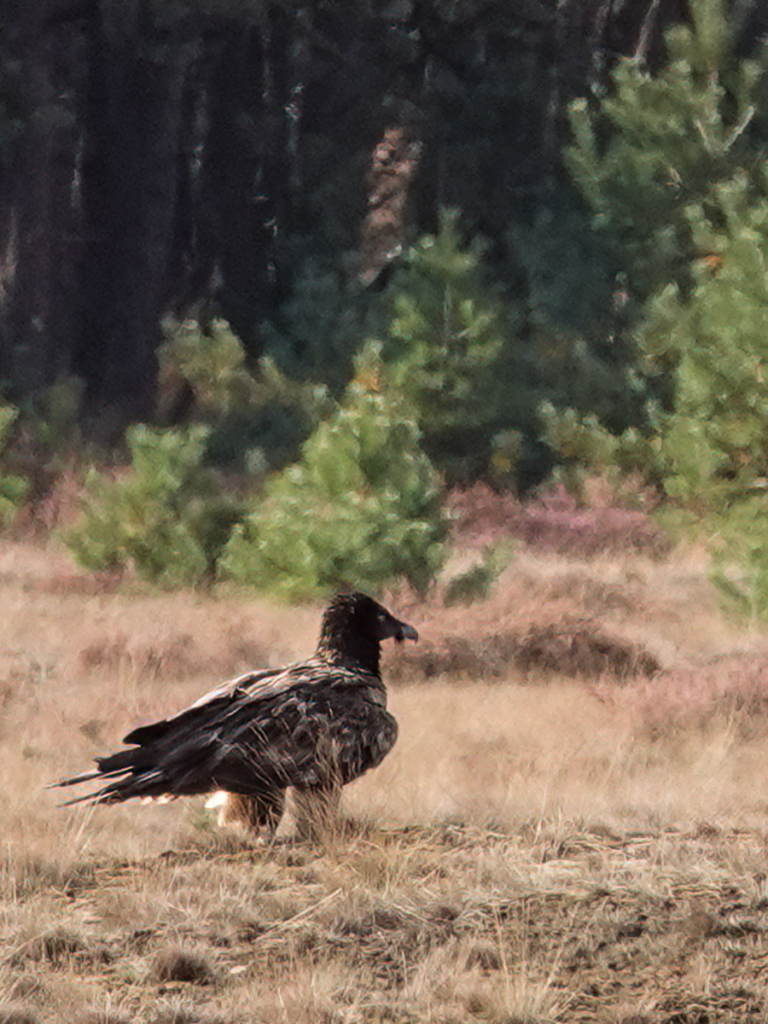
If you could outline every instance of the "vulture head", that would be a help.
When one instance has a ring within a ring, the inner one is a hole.
[[[337,595],[327,607],[322,620],[318,653],[324,657],[379,674],[380,645],[383,640],[392,639],[399,643],[407,639],[418,641],[418,632],[414,627],[396,618],[383,606],[367,595],[357,591]]]

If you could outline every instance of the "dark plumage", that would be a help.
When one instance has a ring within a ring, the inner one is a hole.
[[[287,786],[296,788],[301,809],[310,817],[310,806],[332,812],[341,787],[380,763],[395,743],[398,723],[386,709],[386,690],[380,674],[380,643],[388,638],[418,640],[416,629],[392,616],[384,607],[366,595],[356,592],[337,596],[324,612],[319,642],[313,657],[281,669],[270,669],[249,673],[212,691],[175,716],[133,730],[124,740],[131,748],[96,759],[97,769],[55,784],[65,786],[96,780],[107,783],[95,792],[68,802],[114,803],[136,797],[182,796],[223,790],[230,794],[236,815],[255,829],[276,828],[282,814]]]

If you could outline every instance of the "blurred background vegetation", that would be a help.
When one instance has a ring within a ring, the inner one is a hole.
[[[729,600],[760,614],[768,609],[768,322],[767,7],[756,0],[366,0],[6,0],[0,28],[0,383],[2,434],[1,523],[12,523],[14,508],[44,505],[64,473],[84,481],[81,518],[64,533],[77,558],[92,569],[130,565],[157,582],[206,581],[226,574],[298,598],[350,583],[378,589],[402,577],[423,591],[443,564],[447,523],[441,493],[480,482],[524,496],[553,479],[583,498],[590,475],[609,480],[618,500],[633,495],[688,512],[720,538],[714,573]]]

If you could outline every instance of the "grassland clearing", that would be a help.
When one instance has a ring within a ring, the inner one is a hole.
[[[384,669],[402,736],[383,766],[345,790],[346,825],[321,848],[296,841],[289,821],[272,847],[257,846],[236,830],[218,829],[200,800],[100,808],[59,808],[48,782],[85,767],[134,725],[183,706],[232,673],[305,656],[314,647],[319,609],[280,607],[233,592],[161,594],[128,582],[82,577],[52,546],[0,543],[0,600],[5,628],[0,651],[0,772],[0,1021],[4,1024],[196,1024],[523,1021],[692,1022],[768,1020],[768,638],[758,629],[738,628],[721,617],[699,553],[575,557],[520,548],[488,600],[465,609],[393,594],[389,605],[421,630],[422,642],[414,651],[389,651]],[[635,663],[610,660],[615,649],[636,653]]]

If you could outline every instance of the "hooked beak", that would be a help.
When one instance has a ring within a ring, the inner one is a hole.
[[[395,633],[394,638],[397,643],[401,643],[407,639],[417,642],[419,637],[417,630],[409,624],[400,622],[398,631]]]

